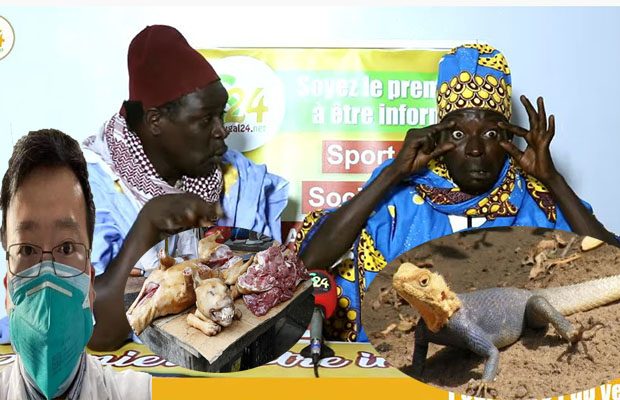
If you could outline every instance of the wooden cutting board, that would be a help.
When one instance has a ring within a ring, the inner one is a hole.
[[[235,306],[241,310],[242,316],[240,320],[235,320],[230,326],[223,328],[216,336],[207,336],[197,329],[189,326],[186,320],[187,314],[194,311],[195,307],[179,314],[158,318],[140,334],[140,339],[154,352],[169,361],[187,368],[209,372],[217,372],[223,369],[228,369],[230,365],[241,357],[246,349],[252,347],[267,354],[281,343],[276,343],[273,327],[292,321],[301,328],[299,336],[303,333],[311,318],[314,306],[312,280],[307,280],[298,286],[292,299],[279,304],[260,317],[255,316],[246,306],[241,297],[235,301]],[[266,362],[280,354],[274,354],[261,362]],[[297,341],[298,337],[292,339],[291,346]],[[262,357],[259,353],[257,360]]]

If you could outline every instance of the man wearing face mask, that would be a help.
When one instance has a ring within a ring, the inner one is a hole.
[[[318,210],[308,215],[297,238],[298,251],[305,264],[310,268],[330,267],[338,262],[337,275],[340,297],[335,317],[326,325],[329,336],[342,340],[368,340],[360,324],[360,298],[377,273],[389,262],[401,254],[427,241],[465,229],[505,226],[530,226],[567,230],[613,242],[617,239],[597,221],[587,204],[582,203],[555,167],[548,148],[555,132],[554,116],[547,118],[542,98],[538,98],[537,111],[525,96],[520,97],[529,117],[530,130],[509,124],[511,109],[511,76],[506,60],[500,52],[488,45],[471,44],[455,48],[440,61],[437,90],[438,124],[408,131],[402,148],[395,159],[387,161],[377,168],[360,193],[336,210]],[[511,142],[513,135],[524,137],[528,147],[522,152]]]
[[[4,368],[0,374],[0,398],[37,400],[42,399],[150,399],[151,378],[149,374],[132,371],[116,372],[110,367],[103,367],[95,357],[86,354],[85,348],[93,332],[94,270],[90,262],[95,216],[93,199],[90,189],[86,164],[78,143],[64,133],[52,129],[32,132],[17,142],[2,182],[1,195],[2,217],[1,240],[6,253],[7,273],[7,295],[6,304],[10,322],[11,342],[17,356],[14,363]]]

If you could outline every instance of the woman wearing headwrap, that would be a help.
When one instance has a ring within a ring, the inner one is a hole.
[[[503,55],[489,45],[471,44],[454,49],[440,61],[437,94],[439,123],[422,129],[408,130],[402,149],[395,159],[386,161],[376,169],[362,191],[352,199],[336,210],[317,210],[307,216],[297,237],[299,255],[310,269],[335,265],[339,299],[336,314],[326,325],[328,335],[337,339],[351,341],[367,341],[366,336],[360,324],[360,304],[365,291],[375,275],[397,256],[425,242],[463,229],[505,226],[531,226],[567,230],[609,241],[617,240],[594,218],[588,205],[581,202],[554,166],[549,149],[555,130],[554,116],[547,118],[542,98],[538,98],[538,110],[522,95],[521,100],[529,116],[530,130],[510,125],[511,109],[511,82],[510,71]],[[528,144],[523,152],[511,143],[513,135],[522,136]]]

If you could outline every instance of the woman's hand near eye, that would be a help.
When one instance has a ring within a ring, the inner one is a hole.
[[[554,165],[550,151],[550,145],[555,133],[555,120],[553,114],[548,118],[545,110],[543,98],[539,97],[537,102],[538,110],[535,109],[529,100],[525,96],[521,96],[521,100],[528,114],[530,126],[529,130],[508,123],[500,122],[499,127],[517,136],[523,137],[527,144],[526,149],[522,151],[513,144],[507,140],[501,141],[500,145],[514,158],[517,163],[526,173],[531,175],[548,185],[550,181],[556,179],[559,175]]]
[[[430,160],[438,157],[453,149],[456,145],[453,143],[447,143],[437,144],[437,138],[442,131],[448,130],[454,128],[455,124],[452,120],[451,122],[443,122],[420,129],[410,129],[407,133],[402,147],[393,163],[390,167],[393,168],[399,181],[425,167]]]

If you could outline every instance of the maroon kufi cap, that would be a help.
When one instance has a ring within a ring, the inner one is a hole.
[[[181,33],[173,27],[162,25],[152,25],[142,30],[131,42],[128,51],[129,93],[129,101],[140,101],[144,109],[160,106],[202,88],[220,79],[208,61],[198,52],[191,47]],[[123,107],[120,114],[125,115]]]

